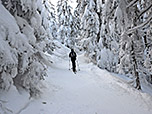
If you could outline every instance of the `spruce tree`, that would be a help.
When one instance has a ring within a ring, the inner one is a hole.
[[[2,46],[0,50],[1,60],[0,71],[0,88],[7,90],[13,85],[15,85],[18,89],[18,87],[22,87],[28,90],[29,91],[31,96],[33,96],[39,93],[40,93],[39,84],[42,79],[46,76],[46,64],[49,64],[48,63],[44,55],[44,53],[46,50],[46,45],[51,42],[50,41],[51,37],[49,31],[47,30],[50,30],[49,24],[47,20],[47,17],[49,14],[48,10],[45,7],[45,1],[37,0],[30,0],[26,1],[20,0],[2,0],[2,4],[5,6],[5,12],[9,18],[10,19],[12,19],[12,25],[13,29],[9,29],[12,27],[10,25],[6,26],[7,25],[2,25],[4,26],[4,30],[3,31],[1,27],[0,34],[4,34],[3,39],[1,39],[4,43],[4,47],[7,47],[5,52]],[[10,60],[12,61],[7,61]]]
[[[99,32],[99,18],[97,13],[96,12],[96,5],[94,1],[92,0],[89,1],[79,1],[78,6],[79,8],[83,8],[81,9],[80,9],[81,25],[81,34],[79,40],[80,38],[80,40],[79,44],[80,43],[83,50],[85,50],[87,56],[94,62],[96,62],[96,54],[97,44],[96,46],[97,42],[97,36]],[[82,7],[84,4],[84,8]]]

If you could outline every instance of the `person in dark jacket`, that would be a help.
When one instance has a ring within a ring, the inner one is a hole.
[[[71,53],[70,51],[69,56],[71,59],[73,72],[76,73],[76,58],[77,56],[74,50],[75,49],[71,49]]]

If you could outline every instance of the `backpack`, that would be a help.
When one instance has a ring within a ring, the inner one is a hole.
[[[71,52],[70,55],[71,59],[77,60],[76,59],[76,53],[75,52]]]

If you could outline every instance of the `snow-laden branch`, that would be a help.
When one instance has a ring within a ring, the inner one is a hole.
[[[138,0],[134,0],[128,4],[126,8],[128,8],[135,4]]]
[[[147,8],[142,11],[141,12],[138,17],[139,20],[139,17],[151,8],[152,8],[152,4],[150,4]]]
[[[135,27],[128,30],[127,33],[128,34],[132,33],[133,32],[138,29],[143,27],[152,20],[152,14],[146,21],[139,25]]]

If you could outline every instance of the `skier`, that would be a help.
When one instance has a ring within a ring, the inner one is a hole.
[[[74,49],[71,49],[71,53],[70,51],[69,56],[71,59],[73,72],[76,73],[76,61],[75,63],[77,55],[76,54],[74,51]]]

